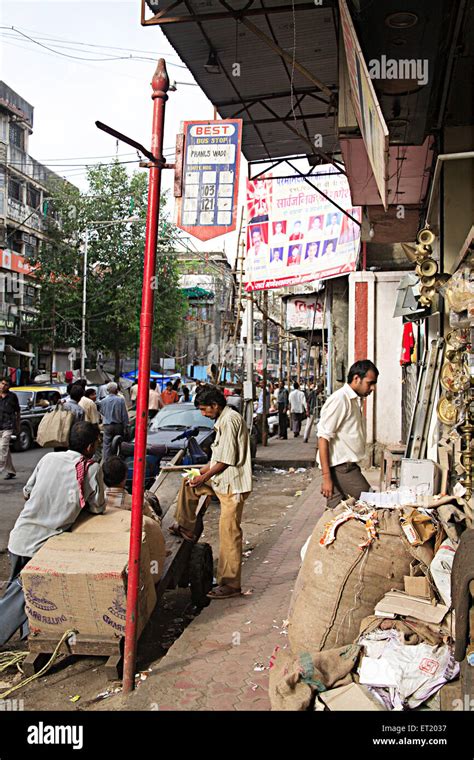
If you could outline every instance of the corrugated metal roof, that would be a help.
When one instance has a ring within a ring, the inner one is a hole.
[[[322,151],[332,153],[337,145],[336,123],[333,115],[327,116],[330,98],[302,73],[285,61],[250,29],[244,26],[246,19],[292,57],[295,42],[295,60],[334,93],[337,89],[337,39],[331,2],[320,7],[305,0],[293,0],[294,12],[290,0],[255,0],[246,5],[252,12],[262,8],[262,15],[245,16],[238,22],[228,10],[225,18],[206,20],[198,19],[185,23],[163,23],[161,29],[223,118],[244,118],[243,153],[248,160],[314,152],[313,143],[315,133],[323,136]],[[218,0],[184,0],[165,14],[172,17],[224,13],[229,5]],[[219,74],[211,74],[204,68],[211,50],[216,52],[221,70]],[[154,13],[171,5],[169,0],[165,3],[152,2]],[[279,13],[276,9],[282,6],[288,9]],[[235,65],[240,63],[240,72]]]

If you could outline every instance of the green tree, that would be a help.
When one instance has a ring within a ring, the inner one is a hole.
[[[49,332],[55,344],[80,346],[84,242],[86,234],[88,239],[87,294],[87,322],[86,345],[88,351],[100,350],[115,356],[115,375],[119,374],[121,356],[130,352],[139,341],[139,331],[147,205],[147,190],[148,178],[146,172],[136,172],[130,177],[122,165],[116,163],[91,168],[88,173],[89,191],[84,194],[71,185],[60,183],[51,188],[51,199],[47,214],[50,243],[40,248],[35,262],[41,289],[39,317],[31,333],[42,336]],[[153,279],[155,298],[153,343],[162,352],[172,347],[174,338],[182,326],[186,305],[178,284],[177,260],[172,246],[178,233],[167,217],[164,198],[162,197],[158,238],[156,275]],[[133,215],[134,221],[123,223]]]

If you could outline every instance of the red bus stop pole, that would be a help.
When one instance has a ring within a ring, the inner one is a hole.
[[[142,510],[145,474],[149,387],[153,322],[154,293],[153,284],[156,268],[156,254],[159,214],[161,176],[163,160],[162,151],[163,147],[165,104],[168,97],[169,81],[164,58],[159,60],[152,82],[153,120],[151,150],[158,163],[151,165],[149,179],[148,208],[147,214],[142,295],[142,305],[140,321],[140,338],[136,424],[132,496],[131,527],[128,574],[125,638],[123,684],[123,693],[129,693],[134,687],[137,639],[138,596],[140,579],[140,560],[142,536]]]

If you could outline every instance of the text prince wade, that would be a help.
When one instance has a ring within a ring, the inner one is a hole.
[[[64,725],[58,726],[50,725],[39,722],[38,724],[28,726],[27,744],[36,745],[61,744],[72,745],[73,750],[79,750],[83,748],[83,726],[79,725]]]

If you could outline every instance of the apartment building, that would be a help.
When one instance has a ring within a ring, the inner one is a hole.
[[[29,139],[33,131],[34,107],[0,80],[0,373],[8,372],[15,379],[15,370],[23,371],[22,381],[26,380],[35,360],[34,346],[28,341],[25,333],[35,316],[39,295],[39,287],[36,282],[31,261],[39,247],[47,241],[45,217],[48,212],[48,186],[52,179],[61,179],[50,170],[29,155]],[[43,336],[37,336],[39,345]],[[16,379],[20,378],[18,371]]]

